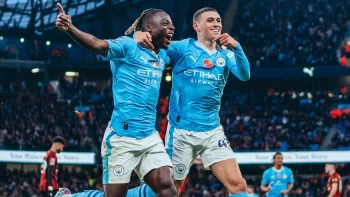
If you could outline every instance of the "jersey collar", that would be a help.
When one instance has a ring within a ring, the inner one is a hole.
[[[272,167],[273,170],[279,173],[284,169],[283,165],[280,170],[279,170],[274,167]]]
[[[159,55],[160,51],[158,54],[154,51],[151,51],[154,56],[158,58],[156,59],[159,59]]]
[[[202,44],[199,42],[197,41],[195,42],[196,46],[197,46],[204,50],[205,51],[210,55],[212,55],[216,53],[218,51],[216,49],[212,50],[207,49],[207,47],[206,47]]]

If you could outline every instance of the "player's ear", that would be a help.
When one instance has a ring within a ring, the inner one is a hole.
[[[197,22],[193,22],[193,27],[196,32],[200,32],[200,30],[199,26]]]
[[[143,29],[144,31],[148,32],[152,32],[152,28],[151,25],[147,24],[146,24]]]

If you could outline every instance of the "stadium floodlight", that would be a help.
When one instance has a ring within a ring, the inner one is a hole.
[[[34,68],[30,71],[33,73],[37,73],[41,70],[38,68]]]
[[[26,40],[23,38],[21,38],[20,41],[22,43]]]
[[[69,71],[65,72],[65,75],[69,77],[74,77],[79,75],[79,73],[77,72],[76,72]]]
[[[48,46],[52,43],[49,41],[47,41],[46,44]]]
[[[173,79],[172,78],[170,75],[167,75],[165,78],[166,81],[169,82]]]
[[[71,48],[72,46],[72,44],[68,44],[68,48]]]

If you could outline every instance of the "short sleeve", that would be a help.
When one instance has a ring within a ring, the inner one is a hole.
[[[262,180],[261,183],[263,185],[268,185],[269,183],[268,174],[268,170],[265,170],[263,174]]]
[[[108,61],[114,58],[121,58],[126,56],[128,52],[129,52],[134,48],[136,47],[136,43],[133,39],[126,36],[123,36],[116,39],[110,39],[105,41],[107,41],[109,46],[107,57],[101,56],[103,60]]]
[[[289,171],[289,176],[288,181],[289,185],[290,183],[294,183],[294,177],[293,172],[290,168]]]

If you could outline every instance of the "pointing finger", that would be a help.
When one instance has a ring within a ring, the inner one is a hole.
[[[61,15],[60,14],[57,18],[57,20],[61,20],[65,22],[68,22],[69,24],[70,21],[68,17]]]
[[[58,6],[59,11],[61,14],[65,14],[64,10],[61,4],[59,3],[57,3],[57,8]]]

